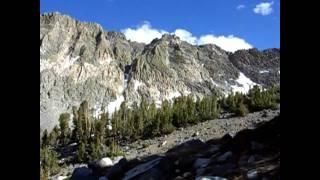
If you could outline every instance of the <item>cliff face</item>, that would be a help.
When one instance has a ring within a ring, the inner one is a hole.
[[[229,58],[233,65],[237,67],[238,69],[255,82],[265,86],[271,86],[274,84],[280,84],[280,49],[272,48],[274,49],[269,49],[262,51],[258,51],[257,49],[243,50],[237,51],[229,56]]]
[[[233,91],[245,92],[253,85],[257,83],[263,86],[268,86],[280,83],[280,49],[271,49],[260,52],[254,49],[235,52],[231,54],[214,45],[195,46],[181,40],[175,35],[164,35],[159,39],[155,39],[149,44],[138,43],[128,41],[122,33],[105,31],[99,24],[80,22],[70,17],[57,13],[41,14],[40,16],[40,124],[42,129],[51,129],[57,122],[59,114],[63,112],[71,112],[72,106],[78,106],[82,101],[87,100],[94,113],[98,114],[102,108],[111,112],[120,105],[122,101],[139,102],[142,96],[149,100],[154,100],[159,106],[161,101],[183,95],[191,95],[197,97],[214,94],[227,94]]]
[[[79,22],[67,16],[54,13],[40,16],[40,26],[41,30],[40,37],[40,113],[41,125],[53,127],[52,126],[57,120],[59,114],[64,111],[70,110],[73,105],[78,106],[81,101],[88,100],[91,107],[99,108],[102,106],[106,106],[112,101],[121,96],[124,90],[124,66],[131,63],[131,61],[138,53],[141,46],[128,42],[122,34],[110,32],[106,33],[99,24],[85,23]]]

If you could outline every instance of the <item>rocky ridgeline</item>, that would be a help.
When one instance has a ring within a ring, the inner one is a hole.
[[[186,179],[199,180],[254,179],[275,180],[280,178],[280,114],[271,120],[257,124],[256,129],[246,129],[239,132],[233,137],[228,134],[221,138],[211,139],[205,142],[198,139],[190,140],[170,149],[163,154],[155,155],[129,160],[119,157],[113,159],[107,158],[91,163],[87,166],[83,166],[75,169],[72,174],[71,180],[106,180],[121,179],[148,180],[152,179],[157,180],[173,179],[178,180]]]
[[[169,100],[182,95],[190,95],[201,98],[205,95],[220,94],[227,94],[233,91],[246,92],[251,84],[257,83],[263,86],[269,86],[274,83],[280,84],[280,49],[272,49],[260,51],[255,49],[238,51],[234,53],[227,52],[212,44],[196,46],[181,40],[177,36],[165,34],[159,39],[155,39],[149,44],[128,41],[122,33],[106,31],[99,24],[78,21],[68,16],[57,13],[47,13],[40,16],[40,127],[50,131],[57,123],[60,113],[71,112],[73,106],[78,106],[82,101],[87,100],[94,114],[97,115],[101,109],[111,112],[120,105],[122,101],[127,101],[129,105],[133,102],[139,102],[142,96],[149,101],[154,100],[158,105],[165,99]]]

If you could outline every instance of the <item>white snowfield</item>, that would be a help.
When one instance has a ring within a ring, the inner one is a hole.
[[[169,93],[169,95],[167,97],[168,100],[173,100],[173,99],[178,97],[181,96],[180,92],[177,91]]]
[[[108,112],[110,115],[115,111],[119,109],[121,104],[124,100],[124,96],[122,94],[121,96],[117,96],[117,99],[116,100],[109,103],[107,107]]]
[[[141,85],[144,85],[144,83],[137,80],[132,81],[134,82],[134,88],[135,92]]]
[[[238,92],[242,93],[244,94],[248,92],[250,88],[251,88],[255,85],[258,85],[255,83],[247,77],[241,72],[240,73],[238,79],[237,78],[236,82],[241,85],[239,86],[235,85],[231,86],[232,90],[233,93]]]

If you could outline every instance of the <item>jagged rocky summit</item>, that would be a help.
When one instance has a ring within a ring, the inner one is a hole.
[[[82,101],[87,100],[95,116],[103,110],[108,110],[111,114],[125,100],[130,106],[133,102],[139,103],[142,97],[149,101],[155,101],[159,107],[163,100],[171,100],[175,97],[189,95],[200,98],[206,95],[219,94],[228,94],[236,91],[247,92],[250,87],[256,84],[266,87],[280,83],[280,49],[269,49],[262,51],[256,49],[240,50],[233,53],[227,52],[215,45],[211,44],[196,46],[181,40],[178,36],[166,34],[159,39],[155,39],[149,44],[137,43],[126,39],[123,33],[104,30],[99,24],[78,21],[68,16],[57,13],[44,13],[40,17],[40,129],[52,129],[58,121],[59,114],[72,111],[72,106],[78,106]]]

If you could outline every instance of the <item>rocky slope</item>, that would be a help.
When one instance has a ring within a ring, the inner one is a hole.
[[[160,154],[164,153],[168,150],[180,144],[190,140],[199,139],[203,141],[207,141],[214,138],[220,138],[225,135],[228,134],[233,137],[237,133],[242,130],[247,129],[254,129],[256,125],[260,123],[269,121],[280,114],[280,109],[276,110],[266,110],[249,114],[245,117],[237,117],[221,118],[213,120],[203,122],[196,125],[184,128],[181,128],[166,136],[159,137],[147,140],[140,140],[133,143],[129,145],[123,145],[122,148],[125,151],[127,159],[139,158],[150,155],[156,154]]]
[[[185,179],[203,179],[221,180],[232,179],[236,180],[245,179],[280,179],[280,114],[268,114],[269,120],[265,121],[256,122],[257,124],[250,129],[245,129],[232,136],[228,134],[222,137],[212,137],[205,141],[194,138],[170,148],[165,153],[147,156],[142,158],[136,158],[131,160],[123,159],[119,157],[112,160],[108,158],[104,158],[99,161],[91,163],[87,166],[78,167],[73,171],[71,179],[75,180],[86,179],[108,179],[112,180],[123,179],[135,179],[139,180],[150,179],[157,180],[174,179],[178,180]]]
[[[125,154],[126,160],[131,161],[144,159],[151,156],[164,156],[166,152],[182,144],[192,141],[198,141],[205,142],[209,141],[213,139],[219,139],[224,138],[221,142],[234,137],[237,133],[242,131],[246,129],[254,129],[261,123],[267,122],[271,120],[280,115],[280,109],[275,110],[265,110],[258,112],[248,114],[246,117],[222,117],[218,119],[207,121],[191,126],[185,128],[181,128],[168,135],[144,140],[139,140],[135,142],[128,144],[120,144],[122,150]],[[92,169],[88,169],[88,164],[70,164],[65,168],[58,174],[50,179],[58,179],[58,177],[65,177],[70,176],[77,169],[87,169],[84,171],[90,172],[87,176],[91,176]],[[120,158],[116,158],[112,160],[114,166],[116,160]],[[76,151],[72,147],[72,151]],[[89,177],[84,177],[85,179]]]
[[[40,14],[40,127],[50,129],[56,124],[60,113],[65,112],[71,112],[72,106],[77,106],[86,99],[96,116],[101,110],[114,111],[123,101],[134,102],[139,102],[142,96],[159,104],[166,99],[170,100],[180,95],[190,95],[200,98],[205,95],[220,94],[226,94],[236,91],[245,92],[253,85],[257,83],[265,86],[269,86],[274,83],[279,83],[280,49],[271,49],[260,52],[255,50],[238,51],[233,54],[225,51],[214,45],[207,45],[195,46],[181,40],[175,35],[163,35],[162,38],[153,40],[149,45],[128,41],[122,33],[105,31],[100,25],[94,23],[80,22],[68,16],[57,13]],[[269,73],[263,73],[259,71],[269,71]]]

